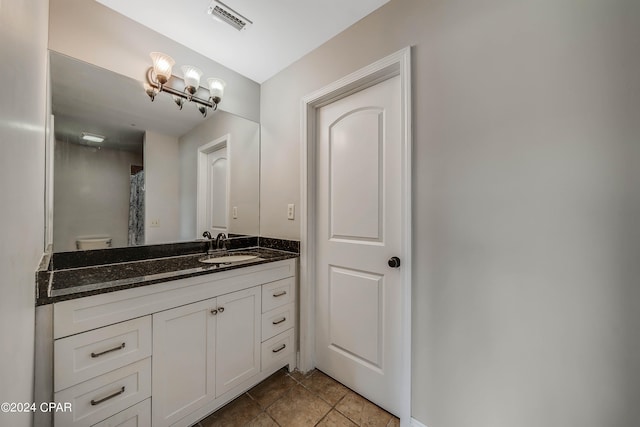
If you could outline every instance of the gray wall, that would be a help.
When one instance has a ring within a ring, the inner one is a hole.
[[[53,234],[54,252],[76,251],[76,241],[79,236],[91,236],[106,235],[111,236],[113,247],[126,247],[128,243],[128,232],[130,185],[130,165],[143,165],[142,154],[120,150],[100,149],[56,140],[55,151]]]
[[[300,97],[409,44],[413,47],[414,194],[413,371],[413,416],[428,427],[568,427],[628,427],[640,425],[640,285],[640,226],[640,141],[640,2],[629,0],[547,0],[523,2],[503,0],[394,0],[263,84],[261,95],[262,153],[261,235],[297,239],[299,222],[286,220],[286,203],[299,203],[299,173]]]
[[[259,235],[260,163],[260,127],[258,123],[224,112],[220,111],[180,138],[179,152],[180,158],[180,236],[182,240],[192,240],[201,237],[203,230],[197,230],[197,172],[198,148],[228,134],[230,135],[228,150],[230,160],[229,207],[229,232],[239,234]],[[233,206],[238,207],[238,217],[234,220],[230,212]]]
[[[179,146],[177,138],[154,132],[146,131],[144,141],[145,196],[145,244],[158,244],[178,241],[180,216],[179,201],[180,174],[179,169]],[[156,220],[158,225],[151,225]]]
[[[13,0],[9,2],[0,2],[0,50],[4,58],[0,63],[0,76],[7,86],[0,99],[0,195],[2,202],[0,206],[0,330],[0,402],[31,402],[33,398],[34,329],[34,283],[35,271],[43,252],[44,230],[44,172],[46,89],[46,61],[48,1]],[[27,427],[32,425],[32,413],[6,413],[0,412],[0,426]]]

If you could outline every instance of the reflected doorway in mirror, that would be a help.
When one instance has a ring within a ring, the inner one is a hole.
[[[197,215],[197,232],[208,231],[213,235],[220,233],[228,233],[229,199],[230,152],[229,148],[231,135],[227,134],[198,148]]]

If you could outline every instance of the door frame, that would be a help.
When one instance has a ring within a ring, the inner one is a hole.
[[[196,238],[200,238],[203,228],[206,227],[206,214],[207,186],[206,184],[208,175],[207,156],[213,152],[226,147],[227,151],[227,186],[226,190],[227,206],[227,230],[229,226],[229,198],[230,182],[231,152],[230,148],[231,134],[226,134],[208,143],[198,147],[197,156],[197,188],[196,201],[197,205],[196,216]]]
[[[304,372],[315,368],[315,281],[316,257],[315,250],[316,240],[315,219],[316,181],[316,111],[321,107],[398,75],[401,80],[401,173],[402,199],[401,203],[402,255],[402,350],[401,399],[404,403],[400,415],[404,426],[411,418],[411,269],[412,227],[411,212],[412,200],[411,177],[412,154],[411,71],[411,47],[407,47],[372,64],[350,74],[302,98],[301,105],[301,144],[300,165],[301,177],[300,212],[300,314],[299,325],[300,335],[298,367]]]

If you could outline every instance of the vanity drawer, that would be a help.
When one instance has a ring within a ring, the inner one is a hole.
[[[105,420],[93,425],[92,427],[151,427],[151,399],[149,398],[125,410],[110,417]]]
[[[262,371],[266,370],[286,359],[293,354],[294,346],[294,329],[290,329],[262,343],[261,355],[262,365]]]
[[[54,342],[54,391],[59,391],[79,383],[150,356],[152,349],[151,316],[146,316],[60,339]]]
[[[294,302],[295,282],[294,277],[288,278],[269,283],[262,286],[262,312],[265,313],[278,307]]]
[[[294,326],[295,312],[295,303],[291,303],[283,307],[280,307],[263,314],[262,317],[262,341],[265,341],[280,333]]]
[[[56,402],[71,403],[72,412],[56,412],[54,416],[55,426],[74,427],[91,426],[114,415],[151,396],[151,358],[145,359],[55,393],[54,397]]]

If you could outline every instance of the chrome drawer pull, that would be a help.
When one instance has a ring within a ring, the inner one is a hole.
[[[91,355],[92,358],[96,358],[103,355],[111,352],[120,350],[125,348],[125,343],[123,342],[122,344],[116,347],[97,353],[92,352]]]
[[[281,351],[285,349],[286,348],[286,344],[282,344],[279,348],[275,349],[272,350],[273,353],[276,353]]]
[[[286,291],[282,291],[276,294],[273,294],[273,297],[278,297],[286,295],[287,293]]]
[[[95,400],[92,399],[90,402],[92,406],[95,406],[106,401],[115,397],[125,392],[125,388],[123,385],[120,390],[112,394],[101,399]]]
[[[286,317],[284,317],[279,320],[275,321],[272,322],[273,325],[277,325],[282,323],[286,321]]]

